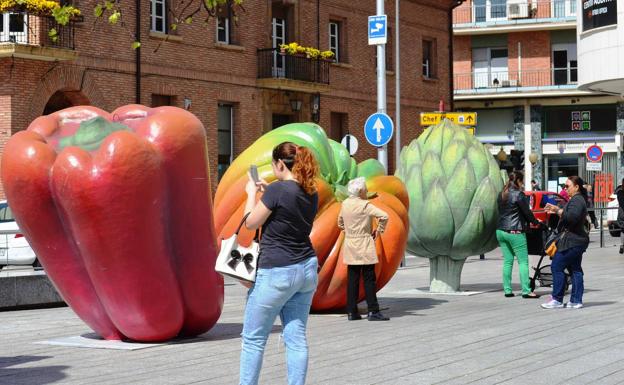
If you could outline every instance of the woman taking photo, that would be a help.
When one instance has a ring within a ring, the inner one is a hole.
[[[510,175],[507,183],[498,198],[499,218],[496,236],[503,254],[503,287],[505,297],[513,297],[511,282],[514,257],[517,258],[523,298],[534,299],[540,297],[531,290],[530,285],[528,261],[528,250],[526,234],[527,228],[527,222],[537,225],[542,225],[534,216],[528,204],[528,199],[524,193],[523,173],[514,170]]]
[[[285,141],[274,148],[272,155],[272,168],[277,181],[268,185],[263,181],[255,184],[251,177],[246,186],[247,198],[245,212],[250,213],[245,226],[252,231],[262,226],[262,234],[256,279],[249,291],[244,317],[240,371],[240,385],[257,384],[262,364],[264,349],[275,319],[280,315],[286,349],[288,385],[305,384],[308,362],[308,347],[306,337],[306,325],[317,282],[318,261],[309,237],[317,211],[318,197],[314,181],[319,172],[318,164],[310,150]],[[261,189],[265,190],[262,198],[256,204],[256,194]]]
[[[559,229],[562,234],[556,245],[557,251],[552,260],[551,266],[553,281],[552,300],[540,306],[546,309],[564,308],[563,300],[566,283],[564,269],[568,270],[572,277],[572,288],[570,300],[564,307],[575,309],[583,307],[582,298],[584,289],[583,280],[583,272],[581,267],[582,257],[589,244],[589,236],[586,230],[585,225],[587,214],[587,205],[586,201],[587,193],[583,185],[583,180],[577,176],[570,176],[566,182],[565,187],[570,199],[563,209],[550,204],[546,205],[545,210],[560,217]]]

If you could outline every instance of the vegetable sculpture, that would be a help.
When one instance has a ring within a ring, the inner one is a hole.
[[[498,218],[497,197],[503,186],[500,169],[489,151],[465,129],[445,119],[441,124],[430,127],[417,139],[401,151],[399,167],[395,174],[407,185],[410,204],[409,210],[410,226],[408,250],[416,255],[430,259],[430,292],[454,292],[459,290],[461,273],[465,260],[468,256],[481,254],[493,250],[496,246],[495,230]]]
[[[81,319],[105,339],[130,339],[138,341],[158,341],[170,339],[178,335],[198,335],[210,329],[219,318],[223,303],[223,279],[214,270],[216,253],[205,130],[200,121],[191,113],[175,107],[148,108],[138,105],[128,105],[109,113],[93,107],[72,107],[34,120],[27,130],[15,134],[7,143],[2,161],[2,179],[8,200],[18,223],[62,297]]]
[[[343,308],[346,304],[347,266],[343,263],[341,253],[344,235],[336,225],[342,202],[347,196],[345,187],[348,181],[360,175],[366,177],[369,191],[378,194],[370,201],[389,214],[389,222],[385,232],[376,242],[379,261],[376,267],[377,289],[381,289],[391,278],[400,264],[404,254],[407,237],[407,218],[408,196],[403,184],[397,177],[384,175],[384,168],[375,160],[370,159],[357,165],[342,145],[329,139],[321,127],[311,123],[298,123],[280,127],[262,136],[233,162],[219,183],[215,198],[215,226],[221,240],[230,237],[242,218],[246,196],[244,186],[248,179],[247,172],[251,164],[257,164],[260,176],[269,182],[275,180],[271,166],[273,148],[282,142],[289,141],[310,148],[318,161],[322,175],[317,181],[319,208],[310,237],[321,266],[317,290],[311,307],[316,311]],[[239,235],[241,244],[248,245],[253,237],[253,232],[244,230]],[[362,289],[360,300],[365,296]]]

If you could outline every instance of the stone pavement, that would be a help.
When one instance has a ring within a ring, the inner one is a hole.
[[[344,315],[311,315],[309,323],[310,359],[308,384],[611,384],[624,383],[624,308],[622,304],[624,260],[615,247],[597,249],[594,241],[584,260],[586,293],[584,309],[541,310],[539,306],[543,299],[504,298],[500,285],[501,258],[498,249],[482,260],[470,258],[464,268],[462,290],[481,292],[470,296],[430,295],[415,289],[425,289],[428,284],[428,263],[421,258],[408,258],[408,267],[400,269],[390,283],[379,293],[380,303],[392,320],[388,322],[347,321]],[[134,351],[107,350],[41,345],[34,342],[89,333],[88,328],[67,308],[0,312],[0,384],[237,384],[241,327],[245,292],[240,285],[227,281],[224,313],[215,329],[198,338]],[[280,326],[276,325],[267,345],[261,384],[286,384],[284,349],[278,340]],[[517,288],[517,268],[513,278]],[[546,295],[548,289],[537,291]]]

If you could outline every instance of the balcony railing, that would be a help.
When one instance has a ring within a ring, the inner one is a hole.
[[[74,49],[74,28],[71,22],[64,26],[57,23],[54,18],[37,16],[26,13],[5,13],[0,15],[0,25],[4,26],[0,31],[0,43],[12,43],[24,45],[31,45],[49,47],[55,48]],[[55,38],[51,37],[49,33],[52,30],[56,31]]]
[[[578,76],[578,72],[576,67],[566,67],[537,70],[515,71],[477,71],[470,73],[454,74],[454,94],[504,93],[534,91],[543,90],[570,89],[576,88]]]
[[[279,49],[275,48],[270,48],[266,49],[258,49],[258,79],[273,78],[287,79],[315,83],[329,84],[329,74],[330,62],[325,60],[310,59],[303,56],[298,56],[281,54]]]
[[[487,0],[484,5],[474,4],[456,8],[453,12],[453,23],[455,27],[476,25],[480,26],[497,25],[503,25],[531,23],[570,21],[576,19],[577,9],[576,0],[520,0],[516,1],[510,0]]]

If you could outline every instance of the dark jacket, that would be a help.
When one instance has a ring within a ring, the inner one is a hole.
[[[622,228],[624,228],[624,190],[621,185],[619,186],[618,186],[615,192],[619,206],[617,219],[618,225]]]
[[[503,200],[502,193],[498,196],[499,219],[497,229],[505,231],[520,231],[525,232],[527,228],[527,222],[538,224],[540,223],[535,217],[530,209],[527,196],[523,192],[511,187],[508,192],[508,196],[506,201]]]
[[[563,251],[570,248],[578,246],[583,246],[587,247],[589,243],[589,236],[586,230],[585,225],[587,214],[587,207],[585,198],[580,193],[573,196],[563,209],[563,213],[560,220],[559,227],[560,231],[564,231],[564,233],[557,244],[558,251]]]

